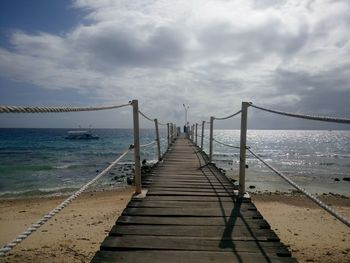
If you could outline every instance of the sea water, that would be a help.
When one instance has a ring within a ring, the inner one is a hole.
[[[264,160],[296,182],[302,187],[315,194],[330,193],[345,195],[350,197],[350,182],[342,179],[346,178],[350,178],[350,131],[346,130],[342,131],[338,130],[331,131],[327,130],[249,130],[247,134],[247,146],[251,147],[251,150]],[[246,186],[248,191],[273,191],[288,192],[294,189],[292,187],[253,156],[247,152]],[[213,160],[217,166],[226,170],[227,175],[238,180],[239,162],[239,149],[230,148],[219,144],[214,141],[213,145]],[[217,141],[234,146],[239,146],[240,138],[240,130],[214,130],[214,137]],[[208,153],[209,144],[208,140],[209,136],[208,131],[205,132],[204,149]]]
[[[48,194],[60,194],[74,191],[93,178],[124,152],[133,144],[133,132],[129,129],[98,129],[92,132],[101,138],[94,140],[66,140],[68,129],[0,129],[0,197],[24,196]],[[127,177],[131,176],[131,166],[133,159],[133,154],[131,151],[110,174],[100,180],[94,187],[103,188],[122,185],[126,185]],[[153,163],[157,160],[155,144],[146,148],[141,148],[141,156],[142,160],[146,159],[148,163]],[[140,143],[145,144],[155,140],[154,130],[140,130]],[[166,130],[160,130],[162,152],[166,151]]]
[[[101,138],[97,140],[70,140],[64,139],[69,129],[0,129],[0,198],[48,194],[53,195],[71,192],[79,188],[93,178],[129,147],[133,142],[133,134],[131,129],[97,129],[93,132]],[[272,130],[248,130],[247,145],[262,158],[308,190],[314,193],[334,193],[350,196],[350,182],[342,180],[350,176],[350,131]],[[274,191],[287,192],[293,188],[285,182],[252,156],[248,154],[247,159],[246,183],[248,191]],[[110,173],[94,185],[92,189],[105,189],[126,185],[127,178],[131,176],[131,169],[133,158],[132,153],[125,157],[119,165]],[[239,150],[227,147],[214,142],[214,161],[218,167],[225,169],[228,176],[238,180]],[[214,138],[218,141],[232,145],[239,146],[240,130],[214,130]],[[157,160],[156,149],[154,145],[141,150],[141,160],[146,159],[149,164]],[[155,140],[155,133],[153,129],[145,129],[140,132],[141,145]],[[167,149],[166,129],[160,130],[162,153]],[[204,149],[208,153],[208,130],[205,131]]]

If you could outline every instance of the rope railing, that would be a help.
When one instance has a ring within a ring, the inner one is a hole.
[[[320,116],[316,116],[301,114],[286,112],[270,109],[254,105],[253,103],[249,103],[251,107],[265,111],[281,115],[292,117],[305,119],[312,120],[328,122],[341,123],[350,124],[350,118],[340,118],[336,117]]]
[[[154,119],[152,119],[145,114],[141,111],[140,110],[138,111],[140,115],[144,117],[146,119],[152,122],[154,122]]]
[[[241,113],[241,110],[237,111],[239,112],[234,113],[231,115],[224,117],[212,117],[216,120],[225,120],[233,117]]]
[[[158,142],[156,141],[158,140],[155,140],[151,142],[146,144],[140,145],[140,148],[144,148],[152,145]]]
[[[16,106],[12,106],[0,105],[0,113],[51,113],[56,112],[54,113],[61,112],[73,112],[92,111],[107,110],[111,109],[115,109],[124,107],[129,106],[132,104],[130,103],[126,104],[117,105],[105,106],[99,106],[77,107],[34,107]]]
[[[6,253],[10,252],[13,248],[19,244],[37,230],[48,221],[54,217],[58,213],[67,206],[74,200],[78,197],[91,185],[111,171],[134,147],[131,147],[123,153],[105,169],[90,181],[69,197],[60,204],[50,212],[45,215],[35,223],[33,224],[23,232],[19,235],[12,241],[8,243],[0,249],[0,256],[4,256]]]
[[[246,149],[256,158],[264,164],[270,169],[295,188],[301,192],[314,202],[333,216],[349,227],[350,227],[350,221],[346,218],[331,208],[331,207],[324,203],[315,196],[308,192],[286,176],[271,165],[269,164],[255,153],[248,147]]]
[[[138,111],[141,116],[148,120],[152,122],[154,122],[154,119],[151,118],[141,111],[140,110]],[[158,121],[158,124],[164,126],[168,125],[163,123],[162,123]]]
[[[167,124],[160,122],[157,123],[162,126],[167,126]]]
[[[219,141],[214,138],[213,139],[214,141],[219,144],[227,147],[235,148],[236,149],[240,149],[240,147],[238,146],[236,146],[224,143]]]

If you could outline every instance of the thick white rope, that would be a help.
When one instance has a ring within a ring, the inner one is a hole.
[[[140,148],[142,148],[150,146],[156,143],[158,141],[156,140],[153,141],[147,144],[140,145]]]
[[[240,147],[239,146],[235,146],[223,143],[223,142],[218,141],[214,138],[213,137],[213,141],[215,141],[215,142],[224,146],[231,147],[231,148],[240,149]]]
[[[250,102],[250,106],[261,110],[273,113],[286,116],[299,118],[313,120],[328,122],[343,123],[350,124],[350,118],[339,118],[333,117],[319,116],[315,116],[300,114],[286,112],[269,109],[254,105],[251,103]]]
[[[110,165],[94,178],[69,197],[54,209],[48,213],[28,228],[21,234],[16,237],[13,241],[7,244],[0,249],[0,256],[3,256],[10,251],[17,245],[19,244],[53,217],[69,204],[75,199],[91,185],[114,168],[115,165],[133,149],[131,147],[127,150],[114,161]]]
[[[233,117],[241,113],[241,110],[239,110],[239,111],[231,115],[224,117],[220,118],[218,117],[214,117],[215,120],[225,120]]]
[[[154,119],[152,119],[145,114],[139,110],[139,114],[145,118],[146,119],[152,122],[154,122]],[[158,125],[166,126],[167,124],[162,123],[158,121]]]
[[[139,110],[139,114],[145,118],[146,119],[152,122],[154,122],[154,119],[152,119],[145,114]]]
[[[0,113],[42,113],[61,112],[70,112],[91,111],[95,111],[102,110],[115,109],[123,107],[130,106],[131,104],[129,103],[128,104],[116,105],[106,106],[102,106],[80,107],[32,107],[16,106],[12,106],[0,105]]]
[[[350,227],[350,221],[342,215],[335,211],[329,206],[310,193],[283,174],[275,168],[273,167],[261,158],[256,154],[249,148],[246,149],[250,152],[250,153],[264,164],[274,172],[286,181],[295,188],[304,194],[310,199],[314,202],[333,216],[349,227]]]

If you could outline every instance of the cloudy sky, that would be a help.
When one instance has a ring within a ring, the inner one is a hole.
[[[0,104],[13,105],[79,106],[86,105],[123,104],[132,99],[138,99],[143,112],[164,122],[184,123],[183,103],[190,106],[188,119],[192,122],[208,120],[211,115],[222,117],[239,110],[242,101],[251,101],[257,105],[293,112],[331,116],[350,117],[350,2],[346,0],[312,0],[306,1],[290,0],[244,0],[239,1],[217,0],[180,0],[176,1],[160,0],[103,0],[47,1],[1,0],[0,5]],[[0,127],[72,127],[92,125],[96,127],[130,127],[131,107],[126,109],[95,113],[24,115],[0,115]],[[250,109],[250,128],[313,128],[326,127],[318,123],[280,117]],[[218,128],[236,128],[239,123],[239,119],[217,122]],[[146,121],[142,121],[142,127],[149,127]]]

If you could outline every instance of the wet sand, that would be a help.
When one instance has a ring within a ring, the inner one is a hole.
[[[126,188],[115,191],[87,193],[81,196],[50,221],[13,250],[6,257],[0,258],[0,262],[89,262],[98,249],[100,244],[105,237],[128,202],[133,192],[133,188]],[[260,211],[285,244],[289,246],[294,256],[301,262],[350,262],[350,229],[319,208],[306,198],[298,195],[265,194],[252,195],[252,199]],[[37,198],[0,201],[0,242],[1,246],[12,239],[30,225],[61,202],[65,198],[59,197]],[[350,199],[337,196],[328,196],[322,198],[335,209],[350,218]]]

